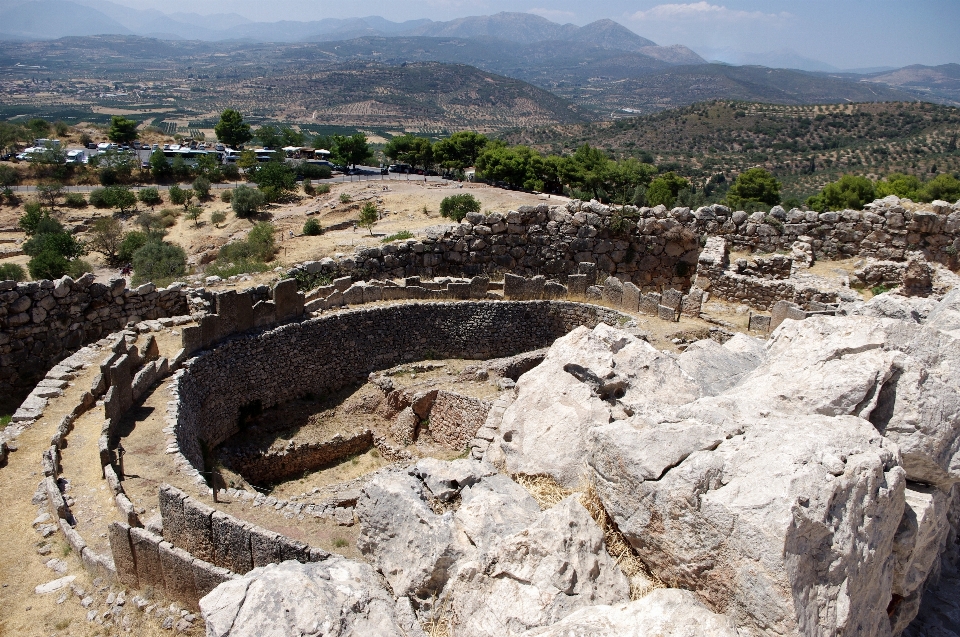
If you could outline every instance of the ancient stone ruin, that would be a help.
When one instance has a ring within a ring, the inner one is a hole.
[[[958,496],[960,433],[960,288],[952,272],[960,205],[917,212],[888,199],[855,213],[734,212],[721,208],[611,210],[594,202],[476,215],[425,238],[298,266],[275,286],[238,290],[104,286],[85,279],[4,286],[0,379],[11,392],[33,386],[0,441],[0,464],[6,462],[24,431],[50,425],[55,432],[41,458],[42,491],[58,531],[93,575],[143,597],[145,590],[201,612],[208,635],[302,634],[449,635],[960,635],[960,500]],[[637,321],[664,326],[698,320],[703,335],[666,350],[654,347]],[[810,270],[817,260],[848,254],[865,257],[851,277],[829,281]],[[710,300],[750,308],[741,329],[708,316]],[[104,486],[111,504],[83,496]],[[856,290],[873,287],[877,294],[866,301]]]

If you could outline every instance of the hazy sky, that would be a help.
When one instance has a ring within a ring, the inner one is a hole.
[[[201,13],[234,12],[255,20],[307,20],[378,15],[397,21],[418,18],[442,20],[507,11],[524,11],[539,14],[554,21],[582,24],[601,18],[611,18],[660,44],[684,44],[696,50],[728,48],[741,51],[762,52],[787,49],[844,68],[870,67],[888,65],[960,63],[960,0],[706,0],[695,2],[658,2],[654,0],[614,0],[587,2],[580,0],[431,0],[355,4],[325,0],[113,0],[140,8],[155,8],[165,12],[182,11]]]

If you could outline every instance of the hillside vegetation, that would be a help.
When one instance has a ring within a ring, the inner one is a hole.
[[[960,171],[960,154],[957,149],[960,132],[960,112],[959,108],[923,103],[876,103],[837,105],[789,106],[723,101],[716,101],[625,120],[512,132],[503,138],[511,144],[527,144],[544,152],[570,153],[584,143],[603,149],[615,157],[634,157],[689,176],[706,178],[717,173],[735,174],[754,166],[763,166],[783,181],[786,195],[804,199],[844,173],[854,173],[876,179],[897,172],[927,176],[933,173]]]

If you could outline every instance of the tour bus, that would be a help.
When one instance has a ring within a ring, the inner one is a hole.
[[[223,153],[215,151],[199,150],[192,149],[184,145],[172,144],[162,150],[163,154],[169,159],[173,159],[180,156],[188,165],[193,165],[200,157],[208,155],[213,155],[217,157],[218,161],[223,161]]]
[[[273,159],[277,151],[266,148],[259,148],[257,149],[248,149],[254,151],[256,158],[258,162],[267,162]],[[224,163],[236,163],[240,157],[243,151],[227,148],[222,153]]]

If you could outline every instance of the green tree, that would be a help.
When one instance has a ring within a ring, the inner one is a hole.
[[[98,208],[118,208],[123,215],[129,210],[135,208],[137,200],[136,195],[124,186],[118,186],[114,185],[96,189],[91,192],[90,197],[90,203]]]
[[[64,121],[58,121],[53,124],[55,132],[58,137],[62,137],[66,136],[69,132],[69,127]]]
[[[658,173],[656,167],[649,164],[642,163],[633,158],[628,158],[619,162],[611,162],[607,168],[604,188],[609,194],[613,200],[622,205],[629,203],[638,187],[645,186],[650,183],[652,177]]]
[[[881,198],[892,195],[902,198],[908,198],[914,201],[920,201],[922,195],[921,193],[923,185],[920,179],[916,176],[899,173],[892,173],[884,180],[878,181],[876,185],[876,197]]]
[[[875,200],[875,187],[872,181],[864,177],[852,175],[844,175],[837,181],[826,185],[819,194],[808,198],[807,205],[812,209],[818,211],[852,209],[862,209],[865,204]]]
[[[372,229],[379,219],[379,214],[377,210],[376,205],[371,202],[366,202],[362,208],[359,216],[358,225],[363,228],[367,228],[372,236]]]
[[[183,275],[186,271],[186,254],[181,247],[157,240],[153,240],[146,243],[133,254],[132,263],[134,271],[133,282],[135,286],[149,281],[158,282],[164,282]]]
[[[50,134],[51,124],[47,121],[41,118],[33,118],[27,122],[27,127],[31,135],[35,138],[43,138]]]
[[[131,263],[134,253],[146,244],[149,238],[147,232],[135,231],[131,231],[124,234],[117,252],[117,262],[122,264]]]
[[[441,202],[440,207],[440,212],[443,217],[449,218],[457,222],[462,221],[469,212],[479,212],[481,208],[481,203],[471,194],[465,193],[445,197]]]
[[[605,190],[609,176],[611,162],[605,153],[600,149],[592,148],[587,144],[582,144],[575,152],[570,159],[567,177],[571,186],[575,186],[592,194],[593,198],[601,201],[607,198]]]
[[[63,184],[56,182],[44,182],[36,185],[36,194],[41,203],[51,208],[55,208],[60,197],[63,196]]]
[[[273,224],[264,221],[256,224],[251,230],[246,240],[250,248],[251,255],[258,260],[265,262],[269,262],[273,257],[276,251],[275,240],[275,236],[276,230]]]
[[[25,213],[18,219],[18,226],[29,236],[36,234],[42,222],[50,219],[50,214],[48,209],[43,208],[39,202],[29,202],[24,207]]]
[[[158,183],[170,178],[172,174],[172,167],[168,159],[164,154],[162,150],[157,149],[152,152],[149,160],[151,175]]]
[[[668,208],[672,208],[680,191],[689,187],[689,182],[685,178],[678,176],[672,172],[666,172],[651,181],[646,191],[647,204],[651,206],[663,205]]]
[[[137,130],[138,123],[134,120],[127,119],[122,116],[112,116],[111,123],[108,133],[108,137],[112,142],[120,144],[127,144],[131,143],[138,138],[139,134]]]
[[[526,146],[507,147],[501,143],[490,142],[477,160],[476,167],[478,176],[484,179],[497,182],[504,182],[516,188],[531,190],[542,190],[544,185],[543,178],[544,160],[538,152]]]
[[[133,171],[137,164],[135,155],[115,150],[109,150],[95,156],[91,160],[98,169],[98,176],[101,184],[107,186],[130,181]]]
[[[28,263],[28,268],[32,277],[37,280],[44,279],[48,279],[52,280],[57,279],[65,275],[69,268],[69,260],[59,253],[52,251],[48,251],[37,254]]]
[[[222,172],[215,154],[209,153],[198,156],[194,170],[198,176],[211,180],[220,180]]]
[[[20,174],[14,167],[7,165],[0,164],[0,189],[6,189],[19,183],[20,179]]]
[[[236,163],[236,167],[248,170],[258,165],[258,161],[255,152],[251,150],[243,150],[241,153]]]
[[[426,169],[433,163],[433,148],[429,139],[407,134],[392,138],[384,147],[383,151],[386,156],[397,161]]]
[[[332,152],[337,161],[346,165],[351,165],[355,168],[357,164],[364,164],[373,158],[373,153],[370,147],[365,134],[361,133],[357,133],[351,136],[335,136],[335,147]]]
[[[238,218],[249,218],[257,214],[266,203],[264,195],[258,189],[243,185],[237,187],[234,191],[231,203],[231,207]]]
[[[252,182],[256,183],[261,189],[271,188],[280,196],[296,188],[296,174],[294,170],[284,162],[268,162],[257,166],[248,173],[248,179]]]
[[[219,228],[219,225],[226,220],[226,214],[221,211],[215,211],[211,213],[211,222],[215,227]]]
[[[489,140],[485,135],[470,131],[462,131],[453,134],[448,138],[439,141],[433,145],[433,158],[436,163],[445,169],[463,171],[475,164],[477,158],[486,146]]]
[[[174,185],[170,187],[168,192],[171,203],[175,205],[182,205],[185,209],[189,204],[190,196],[193,194],[177,185]]]
[[[255,136],[265,148],[276,149],[283,146],[283,139],[282,129],[278,126],[268,124],[262,126],[257,129]]]
[[[113,265],[118,264],[117,255],[124,238],[121,222],[112,217],[103,217],[95,220],[92,225],[91,236],[89,243],[90,248],[104,255],[108,264]]]
[[[940,174],[926,183],[923,188],[922,193],[923,199],[927,201],[942,200],[950,202],[955,202],[960,200],[960,181],[954,175],[948,174]]]
[[[191,167],[186,162],[182,156],[176,155],[171,163],[171,172],[174,179],[178,181],[186,180],[191,175]]]
[[[195,193],[198,200],[203,200],[209,197],[211,185],[209,179],[201,175],[196,178],[192,184],[192,188]]]
[[[12,148],[21,142],[25,141],[28,137],[29,133],[27,129],[21,125],[5,122],[0,122],[0,151],[4,151]]]
[[[781,185],[779,181],[764,168],[752,168],[740,174],[731,186],[727,195],[728,206],[737,209],[755,208],[762,204],[768,208],[781,203],[780,193]]]
[[[203,212],[202,208],[198,206],[191,206],[187,209],[185,217],[188,219],[195,222],[195,227],[199,228],[200,226],[199,220]]]
[[[152,207],[163,203],[163,200],[158,189],[150,187],[152,188],[142,188],[137,194],[139,201]]]
[[[243,121],[241,113],[233,109],[226,109],[221,114],[219,122],[215,125],[214,129],[218,140],[227,146],[233,148],[238,148],[252,139],[252,135],[249,124]]]

